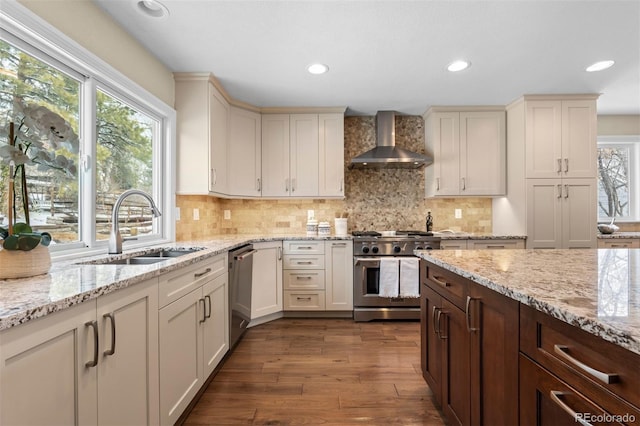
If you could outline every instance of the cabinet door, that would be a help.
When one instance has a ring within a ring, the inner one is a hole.
[[[423,376],[433,393],[438,405],[442,406],[442,380],[443,372],[442,368],[443,356],[443,345],[440,336],[440,330],[438,324],[438,319],[442,317],[442,304],[441,297],[431,289],[423,284],[421,288],[421,366]],[[421,276],[425,267],[421,265]]]
[[[205,321],[201,324],[203,335],[203,380],[206,380],[222,359],[229,349],[229,329],[228,325],[229,317],[227,308],[228,304],[228,282],[227,273],[205,284],[202,289],[203,298],[205,303]]]
[[[317,196],[319,193],[319,149],[318,126],[318,114],[294,114],[290,116],[290,195],[295,197],[302,196]]]
[[[280,242],[274,243],[270,242],[268,243],[254,243],[253,245],[256,252],[253,256],[252,291],[251,318],[252,320],[266,315],[275,313],[283,310],[283,305],[282,246]]]
[[[443,374],[442,409],[449,420],[450,424],[467,425],[471,424],[470,407],[470,341],[467,329],[465,312],[447,300],[442,298],[442,311],[440,336],[444,345]]]
[[[562,248],[597,248],[597,192],[595,179],[562,179],[562,186],[563,195],[562,202]]]
[[[204,306],[205,302],[202,296],[202,288],[198,288],[159,310],[159,342],[160,376],[160,421],[162,425],[175,424],[179,417],[194,397],[203,384],[202,339],[202,331],[200,324],[204,322]]]
[[[525,140],[526,162],[526,178],[556,178],[561,176],[562,164],[562,114],[561,101],[529,101],[526,105],[526,121]]]
[[[597,133],[596,100],[575,100],[573,101],[562,101],[562,176],[574,178],[593,178],[597,176]]]
[[[517,301],[510,299],[482,286],[473,284],[469,288],[469,297],[467,305],[467,322],[471,340],[471,423],[486,425],[514,425],[518,423],[518,407],[514,399],[518,393],[518,365],[519,343],[517,338],[519,331],[519,305]]]
[[[210,188],[211,192],[226,194],[228,189],[227,186],[227,142],[228,120],[228,105],[225,99],[211,85],[210,88],[210,142],[211,146],[210,151]],[[201,155],[195,152],[191,155]]]
[[[460,192],[460,165],[459,163],[460,151],[459,139],[460,125],[459,113],[455,112],[449,113],[442,112],[435,114],[432,121],[434,162],[435,195],[458,195]]]
[[[562,244],[562,197],[563,191],[560,179],[527,179],[527,237],[526,244],[527,248],[560,248]],[[595,210],[595,203],[592,208]]]
[[[228,173],[229,177],[228,188],[228,194],[236,196],[259,197],[261,193],[261,118],[260,114],[235,107],[230,107],[228,155]]]
[[[325,248],[325,309],[329,311],[334,310],[345,311],[349,311],[353,310],[353,243],[350,241],[327,241]]]
[[[121,424],[159,424],[159,403],[157,390],[159,385],[158,360],[158,288],[156,279],[130,287],[97,299],[97,318],[100,325],[100,354],[98,368],[98,424],[108,425]]]
[[[0,352],[0,424],[7,425],[29,424],[50,425],[72,425],[97,424],[97,371],[95,366],[85,366],[89,362],[102,359],[101,354],[96,353],[94,334],[94,328],[88,325],[95,321],[96,306],[95,301],[88,301],[79,305],[4,331],[0,334],[1,347]]]
[[[504,195],[506,188],[505,180],[506,176],[506,163],[505,112],[488,111],[484,112],[460,112],[460,195]]]
[[[290,192],[290,174],[289,165],[290,161],[289,146],[289,115],[285,114],[271,114],[262,116],[262,195],[267,197],[280,196],[288,196]]]
[[[344,186],[344,114],[321,114],[318,116],[319,138],[319,196],[330,197],[344,197],[345,193]]]

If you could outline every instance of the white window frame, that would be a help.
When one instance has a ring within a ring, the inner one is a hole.
[[[153,166],[154,170],[154,191],[152,195],[162,214],[162,224],[155,236],[140,236],[138,240],[125,243],[125,250],[171,243],[175,242],[176,119],[175,110],[101,59],[58,30],[50,24],[14,0],[4,0],[0,13],[0,34],[2,38],[44,61],[50,63],[47,59],[54,60],[54,66],[74,76],[84,76],[85,80],[81,88],[79,133],[81,140],[80,162],[78,169],[80,174],[79,207],[80,220],[79,235],[80,243],[63,244],[50,246],[53,260],[57,260],[107,252],[108,241],[95,241],[95,169],[92,162],[95,157],[96,88],[104,90],[158,120],[159,126],[157,134],[160,149],[154,148]]]
[[[630,148],[629,154],[629,192],[630,196],[629,205],[629,216],[625,218],[616,218],[616,221],[623,222],[636,222],[640,221],[640,185],[638,184],[640,177],[640,136],[599,136],[597,142],[598,148],[619,148],[621,147]],[[608,222],[612,218],[605,216],[601,216],[599,206],[598,209],[598,222]]]

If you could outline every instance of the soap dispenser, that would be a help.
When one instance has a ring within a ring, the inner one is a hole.
[[[430,211],[429,210],[426,219],[426,228],[427,232],[432,232],[433,226],[433,218]]]

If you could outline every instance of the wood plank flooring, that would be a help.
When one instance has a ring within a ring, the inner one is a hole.
[[[421,376],[419,322],[403,322],[397,321],[357,323],[349,319],[280,319],[250,329],[225,363],[185,421],[185,425],[221,425],[225,424],[272,425],[443,425],[441,414],[433,404],[431,392]]]

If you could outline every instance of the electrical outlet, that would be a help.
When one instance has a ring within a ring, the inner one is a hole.
[[[180,220],[180,207],[176,207],[175,210],[175,219],[176,221]]]
[[[315,218],[315,214],[314,210],[308,210],[307,218],[308,220],[314,218]]]
[[[199,214],[199,210],[200,209],[197,208],[193,209],[193,220],[199,220],[200,218]]]
[[[462,210],[460,209],[456,209],[455,208],[454,215],[456,219],[461,219],[462,217]]]
[[[230,220],[231,218],[231,211],[229,210],[224,210],[224,219],[226,220]]]

